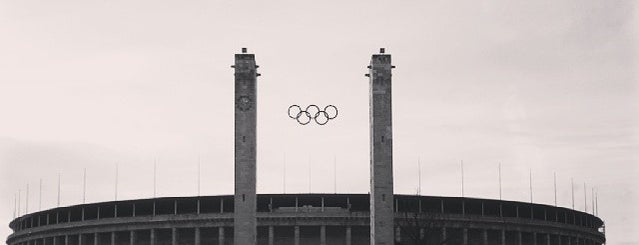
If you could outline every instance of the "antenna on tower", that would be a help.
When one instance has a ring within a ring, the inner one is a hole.
[[[501,163],[498,163],[498,174],[499,190],[499,200],[502,200],[502,181],[501,177],[502,179],[501,168]]]
[[[421,195],[421,185],[422,187],[421,182],[421,162],[419,156],[417,160],[418,166],[418,185],[417,194],[418,196]]]
[[[464,197],[464,164],[462,159],[461,162],[461,196]]]

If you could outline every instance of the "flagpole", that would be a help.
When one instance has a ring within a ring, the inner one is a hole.
[[[502,200],[502,176],[501,167],[501,163],[499,163],[498,166],[498,174],[499,190],[499,200]]]
[[[421,162],[419,156],[418,158],[418,190],[417,192],[418,196],[421,195],[421,185],[422,187],[421,182]]]
[[[533,170],[529,169],[529,179],[530,195],[530,202],[533,203],[533,196],[532,179],[532,171]]]
[[[86,168],[84,168],[83,179],[83,204],[86,203]]]
[[[40,178],[39,183],[39,207],[38,211],[41,211],[42,209],[42,178]]]
[[[572,203],[572,207],[573,211],[575,209],[574,202],[574,182],[572,177],[571,180],[571,191]]]
[[[61,175],[62,174],[58,173],[58,182],[57,199],[57,207],[60,207],[60,200],[61,184]]]
[[[557,187],[556,176],[556,172],[553,173],[554,179],[554,201],[556,207],[557,205]]]
[[[461,196],[464,197],[464,167],[463,160],[461,160]]]

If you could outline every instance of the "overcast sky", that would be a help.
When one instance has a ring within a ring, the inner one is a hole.
[[[418,188],[417,161],[422,161],[422,195],[460,196],[460,160],[465,162],[465,196],[498,198],[498,163],[502,163],[504,199],[529,201],[529,171],[533,172],[533,202],[553,204],[553,172],[557,172],[559,205],[570,207],[570,178],[575,179],[576,209],[584,210],[583,186],[585,182],[590,213],[592,187],[598,190],[599,215],[606,221],[608,244],[639,244],[638,201],[639,130],[638,33],[637,5],[633,1],[557,0],[521,1],[362,1],[144,1],[104,0],[64,1],[0,0],[0,207],[0,238],[11,234],[7,225],[13,217],[15,196],[21,190],[21,214],[25,211],[25,190],[29,184],[29,212],[39,210],[38,181],[43,179],[42,210],[56,206],[57,173],[61,173],[62,206],[82,203],[82,171],[87,168],[87,203],[114,199],[115,163],[120,166],[118,200],[153,196],[153,161],[158,160],[158,196],[197,196],[197,159],[201,159],[201,195],[233,194],[233,54],[246,46],[260,64],[258,86],[258,193],[296,193],[321,192],[367,193],[369,181],[368,79],[364,76],[371,55],[383,46],[393,57],[393,108],[395,193],[415,194]],[[323,126],[300,126],[286,116],[286,109],[293,104],[337,105],[340,117]]]

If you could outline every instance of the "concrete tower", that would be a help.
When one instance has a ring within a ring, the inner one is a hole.
[[[370,148],[371,157],[370,168],[371,180],[370,201],[370,223],[371,245],[394,245],[393,180],[392,147],[392,126],[391,69],[394,68],[391,64],[391,56],[385,53],[382,47],[379,54],[373,55],[371,59],[369,68],[370,88],[369,96],[370,100]]]
[[[257,67],[254,54],[246,54],[246,48],[242,48],[242,54],[235,54],[235,103],[235,184],[234,207],[234,245],[255,245],[257,229],[256,226],[256,115],[256,93]]]

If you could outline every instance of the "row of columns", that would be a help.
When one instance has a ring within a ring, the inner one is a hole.
[[[563,242],[562,236],[551,236],[551,234],[545,233],[545,245],[557,244],[564,245],[595,244],[594,241],[586,240],[581,244],[578,238],[572,237],[568,237],[567,242]],[[69,235],[65,235],[62,242],[58,244],[58,239],[53,238],[51,243],[48,239],[40,239],[19,243],[13,245],[71,245],[71,240]],[[268,245],[275,245],[275,235],[274,226],[268,226]],[[194,227],[194,245],[201,245],[201,227]],[[320,245],[327,245],[326,232],[326,226],[320,226]],[[300,226],[293,226],[294,230],[294,245],[302,245],[300,242]],[[352,231],[351,226],[346,226],[345,236],[345,240],[346,245],[351,245],[352,235]],[[178,233],[177,228],[171,228],[171,245],[178,245]],[[157,245],[157,229],[150,229],[150,245]],[[468,234],[469,232],[468,228],[462,228],[462,245],[468,245],[469,241]],[[219,227],[218,232],[218,244],[224,244],[225,240],[225,233],[223,227]],[[130,230],[130,245],[135,245],[137,241],[138,235],[135,230]],[[484,229],[481,231],[482,245],[488,245],[488,230]],[[506,234],[506,230],[500,230],[500,245],[507,245]],[[523,232],[516,231],[516,245],[523,245]],[[401,227],[395,227],[395,238],[396,242],[401,242]],[[116,245],[116,232],[110,232],[110,245]],[[445,241],[448,237],[447,228],[441,228],[441,239]],[[93,245],[99,245],[99,240],[98,233],[93,233]],[[532,244],[538,244],[538,233],[532,233]],[[77,241],[79,245],[83,245],[83,235],[80,234]],[[424,229],[420,229],[420,235],[423,239],[425,233]],[[552,237],[555,237],[554,242]]]
[[[597,244],[594,241],[585,239],[580,239],[576,237],[565,236],[559,235],[552,235],[548,233],[544,233],[545,235],[545,245],[557,244],[564,245],[578,245],[580,244],[593,245]],[[468,228],[462,228],[462,235],[461,239],[463,245],[468,245],[469,243]],[[489,245],[488,236],[488,229],[482,229],[481,231],[482,245]],[[506,230],[499,230],[500,234],[500,245],[507,245],[506,236]],[[517,240],[515,245],[523,245],[523,232],[519,231],[515,231],[517,235]],[[395,233],[395,239],[397,243],[401,243],[401,228],[396,226]],[[448,240],[447,232],[447,228],[443,227],[445,228],[441,228],[441,240],[444,241]],[[539,233],[532,233],[532,244],[538,244],[538,237]],[[420,230],[420,238],[424,239],[425,231],[422,227]],[[562,243],[563,240],[562,237],[567,237],[567,243]],[[550,237],[556,237],[555,242]],[[580,243],[580,240],[584,242]]]
[[[69,235],[65,235],[61,244],[58,243],[58,239],[53,238],[51,243],[45,238],[19,243],[14,243],[14,245],[71,245],[71,240]],[[194,227],[194,245],[201,245],[201,227]],[[268,226],[268,245],[274,245],[275,241],[275,237],[274,226]],[[300,226],[294,226],[294,245],[301,245],[300,240]],[[320,245],[327,245],[326,240],[326,226],[320,226]],[[171,228],[171,245],[178,245],[178,235],[177,228]],[[150,245],[157,245],[157,229],[150,229]],[[219,227],[218,232],[218,244],[224,244],[225,240],[225,233],[223,227]],[[347,226],[346,229],[345,239],[347,245],[351,245],[351,236],[352,238],[351,226]],[[134,230],[130,230],[130,245],[135,245],[137,241],[137,232]],[[116,245],[116,232],[110,232],[110,245]],[[95,245],[99,245],[99,233],[93,233],[94,237],[93,241]],[[77,241],[79,245],[83,245],[83,234],[79,234]]]

